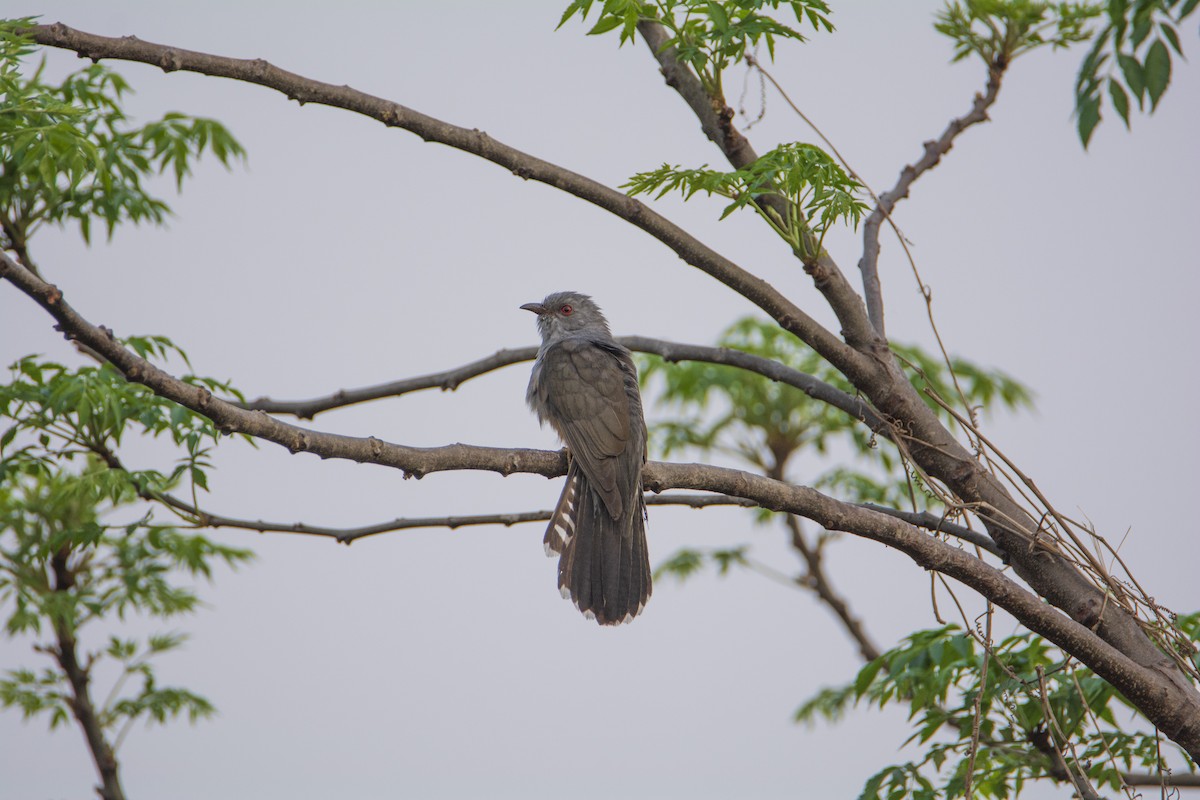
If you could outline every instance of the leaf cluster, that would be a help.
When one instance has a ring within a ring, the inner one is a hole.
[[[226,546],[201,536],[154,523],[149,515],[121,524],[106,523],[105,516],[133,498],[116,471],[94,464],[77,473],[19,457],[5,459],[6,479],[0,483],[0,604],[7,636],[51,634],[51,640],[35,649],[54,655],[75,644],[83,627],[94,621],[120,619],[134,613],[165,618],[194,611],[199,602],[194,590],[178,581],[178,576],[210,576],[215,562],[235,566],[251,559],[250,551]],[[90,652],[80,661],[89,676],[95,664],[107,658],[120,664],[120,675],[97,715],[102,729],[124,731],[139,717],[160,723],[184,713],[192,720],[214,713],[210,702],[184,688],[158,686],[151,658],[180,646],[185,638],[176,633],[149,636],[144,643],[110,637],[107,648]],[[0,706],[20,708],[26,717],[47,713],[51,729],[66,722],[75,699],[64,669],[13,669],[0,680]],[[133,692],[123,692],[130,678],[140,684]]]
[[[86,455],[110,461],[128,431],[156,438],[165,435],[184,452],[171,473],[116,471],[117,475],[96,480],[107,483],[105,497],[112,503],[126,502],[132,495],[167,491],[187,476],[195,488],[207,489],[208,456],[221,435],[211,420],[157,395],[143,385],[130,383],[110,365],[70,367],[29,355],[12,364],[10,382],[0,386],[0,416],[11,423],[0,433],[0,482],[13,470],[28,471],[38,465],[49,471],[57,465]],[[156,336],[124,338],[124,344],[144,358],[179,357],[188,367],[187,356],[166,337]],[[183,381],[241,399],[240,393],[228,383],[185,373]]]
[[[142,499],[159,497],[187,479],[194,493],[207,487],[208,455],[220,436],[211,421],[127,381],[109,365],[71,368],[30,355],[12,364],[9,382],[0,387],[0,417],[9,423],[0,436],[0,606],[6,635],[52,636],[39,649],[52,655],[74,645],[81,628],[95,621],[121,619],[131,614],[170,617],[194,611],[200,601],[192,588],[178,578],[210,577],[215,564],[239,565],[252,554],[155,521],[149,511],[129,521],[111,521],[118,511]],[[121,675],[98,715],[103,728],[124,730],[139,717],[161,722],[185,712],[191,720],[212,713],[211,703],[185,689],[158,686],[150,658],[179,646],[181,635],[150,636],[144,644],[112,638],[107,648],[86,654],[84,670],[106,658],[121,663]],[[52,728],[67,721],[73,700],[65,671],[16,669],[0,680],[0,705],[20,708],[26,716],[47,713]],[[172,470],[127,470],[117,461],[116,450],[131,435],[168,438],[183,453]],[[186,355],[163,336],[130,337],[123,343],[141,356],[157,360],[178,359],[189,366]],[[188,382],[238,397],[237,391],[223,382],[188,375]],[[140,685],[135,691],[122,693],[131,678]]]
[[[675,49],[677,58],[692,68],[711,98],[723,98],[721,77],[724,70],[744,59],[747,49],[764,43],[773,59],[777,40],[805,41],[806,37],[796,28],[782,22],[765,12],[789,10],[799,26],[809,25],[813,30],[833,31],[833,26],[828,17],[831,8],[822,0],[655,0],[648,2],[637,0],[606,0],[602,4],[592,0],[571,0],[560,21],[559,28],[576,15],[586,21],[594,6],[599,6],[596,21],[587,34],[597,36],[617,29],[621,44],[633,39],[638,21],[649,20],[661,24],[671,35],[662,47]]]
[[[171,112],[159,120],[136,127],[126,116],[120,104],[131,88],[120,75],[96,63],[53,84],[45,79],[45,62],[27,74],[21,62],[32,52],[28,42],[14,32],[31,20],[0,20],[0,220],[3,224],[4,246],[22,252],[30,236],[43,224],[77,223],[85,240],[90,241],[92,222],[102,221],[110,238],[118,224],[125,222],[162,224],[170,212],[169,206],[146,187],[146,178],[170,171],[179,188],[202,153],[209,152],[228,168],[234,159],[244,159],[244,149],[221,123]]]
[[[1200,0],[1110,0],[1105,7],[1107,18],[1080,67],[1075,86],[1075,107],[1079,137],[1086,148],[1101,118],[1105,92],[1113,108],[1129,129],[1131,108],[1135,101],[1140,111],[1154,111],[1170,83],[1172,67],[1172,51],[1182,59],[1183,51],[1177,27],[1200,7]]]
[[[804,143],[787,143],[765,154],[746,167],[729,173],[705,168],[689,169],[664,164],[657,170],[635,174],[623,187],[630,195],[655,194],[656,199],[676,190],[687,200],[699,192],[732,200],[721,213],[721,220],[740,208],[751,207],[804,259],[819,255],[825,234],[838,222],[856,227],[867,207],[861,196],[863,187],[820,147]],[[788,219],[784,219],[772,208],[756,201],[766,193],[786,198]]]
[[[897,647],[864,666],[850,684],[821,691],[796,710],[797,722],[836,721],[858,704],[906,707],[916,729],[907,741],[925,746],[922,760],[886,767],[868,780],[861,798],[951,798],[964,796],[969,772],[975,796],[990,798],[1018,797],[1027,781],[1046,777],[1066,781],[1065,763],[1082,770],[1095,783],[1119,790],[1122,785],[1121,772],[1137,768],[1155,771],[1166,768],[1162,750],[1175,752],[1192,768],[1182,751],[1161,742],[1152,731],[1129,733],[1121,729],[1118,714],[1134,708],[1107,683],[1038,636],[1028,632],[1008,637],[986,650],[974,636],[952,625],[913,633]],[[1178,627],[1193,639],[1200,635],[1200,613],[1177,618]]]
[[[1003,70],[1017,57],[1040,47],[1063,48],[1091,38],[1090,23],[1102,13],[1100,4],[1093,2],[1038,2],[1034,0],[954,0],[937,14],[934,28],[954,41],[954,61],[960,61],[973,54],[977,55],[991,68]]]

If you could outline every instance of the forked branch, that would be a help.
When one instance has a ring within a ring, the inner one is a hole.
[[[1200,758],[1200,715],[1190,713],[1193,703],[1189,687],[1182,687],[1155,670],[1143,667],[1085,627],[1045,604],[1041,599],[983,561],[896,518],[836,500],[811,489],[736,470],[707,465],[648,463],[644,475],[645,488],[658,493],[672,488],[712,492],[750,500],[768,509],[802,515],[831,530],[842,531],[883,543],[902,552],[919,565],[959,580],[1010,613],[1023,624],[1064,649],[1115,686],[1157,726],[1196,758]],[[506,474],[525,472],[551,476],[564,474],[567,462],[563,453],[454,445],[434,448],[417,448],[309,430],[279,422],[262,412],[240,409],[163,371],[121,345],[111,331],[91,324],[70,306],[57,288],[43,281],[7,256],[0,252],[0,279],[6,279],[50,313],[66,337],[96,350],[129,380],[144,384],[152,391],[211,419],[222,430],[242,433],[323,457],[344,458],[394,467],[416,476],[439,470],[482,469]]]

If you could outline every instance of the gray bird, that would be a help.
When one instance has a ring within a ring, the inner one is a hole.
[[[559,554],[558,585],[564,597],[569,597],[580,611],[605,626],[627,622],[642,611],[652,591],[645,530],[645,511],[640,476],[646,459],[646,430],[636,372],[630,352],[612,338],[606,319],[590,297],[576,292],[559,292],[520,307],[535,313],[542,340],[525,399],[543,424],[549,423],[569,449],[569,467],[565,485],[544,537],[547,555]]]

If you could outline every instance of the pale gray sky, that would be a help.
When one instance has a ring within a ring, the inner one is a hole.
[[[203,589],[210,609],[176,624],[193,635],[185,651],[162,660],[160,679],[204,692],[221,710],[215,721],[132,732],[120,754],[130,798],[632,797],[854,797],[872,772],[899,759],[903,715],[862,710],[840,725],[810,730],[790,723],[795,707],[822,686],[846,680],[858,666],[855,649],[814,599],[748,574],[659,585],[643,618],[615,630],[597,629],[557,596],[540,526],[386,534],[347,548],[309,538],[219,531],[220,540],[254,546],[260,561]],[[248,170],[203,166],[178,199],[167,230],[128,230],[87,250],[75,231],[44,231],[32,245],[40,265],[82,314],[121,333],[164,333],[188,350],[199,372],[230,379],[250,396],[305,397],[445,368],[536,339],[532,318],[517,306],[560,288],[591,292],[617,331],[706,344],[749,307],[647,236],[593,207],[463,154],[338,110],[298,106],[260,87],[115,63],[138,91],[129,108],[143,120],[173,109],[223,119],[250,151]],[[1016,375],[1038,391],[1038,413],[989,421],[987,430],[1063,510],[1091,520],[1111,542],[1130,534],[1121,552],[1158,601],[1183,612],[1198,608],[1196,535],[1186,510],[1196,486],[1197,428],[1167,412],[1196,397],[1196,239],[1200,78],[1178,62],[1173,85],[1156,117],[1136,119],[1133,135],[1106,121],[1084,154],[1069,114],[1079,52],[1040,53],[1016,63],[988,125],[969,131],[896,213],[915,251],[949,349]],[[663,84],[646,49],[584,35],[578,23],[554,33],[563,3],[80,2],[7,8],[105,35],[127,35],[230,56],[260,57],[304,75],[369,91],[498,139],[615,186],[642,168],[722,163],[683,103]],[[878,191],[983,87],[981,66],[948,64],[951,47],[931,30],[936,3],[859,2],[835,9],[839,32],[782,54],[774,73]],[[228,443],[218,453],[209,507],[229,515],[345,526],[410,516],[547,508],[560,484],[529,476],[439,475],[405,483],[395,471]],[[525,365],[473,380],[452,394],[426,393],[318,417],[313,427],[403,443],[558,447],[524,407]],[[830,554],[833,577],[885,647],[910,630],[933,626],[927,574],[872,542],[843,541]],[[89,797],[95,776],[77,729],[55,731],[0,714],[0,799]],[[788,252],[751,216],[716,224],[720,202],[661,203],[662,210],[710,245],[770,281],[823,321],[832,316]],[[754,544],[758,556],[790,571],[796,566],[779,530],[753,527],[746,512],[653,509],[648,533],[655,563],[679,547]],[[73,359],[43,312],[8,286],[0,286],[0,356],[5,364],[28,352]],[[894,242],[886,239],[882,267],[892,337],[932,345],[922,301]],[[750,133],[761,152],[778,142],[816,138],[772,95],[765,121]],[[2,641],[0,667],[39,664],[25,642]],[[163,449],[132,445],[125,458],[140,467],[165,465]],[[857,237],[831,237],[833,256],[855,272]],[[54,74],[81,65],[73,56],[49,54]],[[794,472],[798,482],[822,467],[806,460]],[[1194,24],[1184,38],[1195,58]]]

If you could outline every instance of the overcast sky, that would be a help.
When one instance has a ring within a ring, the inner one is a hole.
[[[836,728],[793,726],[792,711],[820,687],[849,679],[858,652],[815,599],[750,574],[659,583],[643,618],[616,630],[598,629],[559,597],[537,525],[396,533],[341,547],[324,540],[223,530],[220,540],[257,549],[258,562],[203,589],[209,608],[172,626],[192,633],[186,650],[161,660],[160,681],[201,691],[221,709],[214,721],[132,732],[120,753],[130,798],[657,797],[854,797],[870,774],[902,757],[903,715],[861,710]],[[37,262],[82,315],[121,334],[164,333],[188,350],[199,373],[230,379],[251,397],[299,398],[434,371],[537,340],[532,317],[517,307],[561,288],[593,293],[617,332],[707,344],[750,307],[644,234],[591,206],[472,157],[339,110],[297,106],[265,88],[114,62],[137,91],[128,108],[143,121],[173,110],[222,119],[249,149],[249,166],[228,172],[208,163],[172,202],[176,215],[166,229],[129,229],[86,249],[75,231],[43,230],[31,244]],[[1013,66],[989,125],[969,131],[896,213],[933,295],[939,327],[951,351],[1014,374],[1038,392],[1037,413],[989,420],[986,430],[1066,513],[1090,520],[1114,543],[1155,598],[1178,611],[1198,609],[1196,532],[1188,512],[1197,484],[1197,427],[1178,411],[1196,399],[1196,239],[1200,78],[1178,60],[1172,87],[1154,118],[1137,117],[1132,134],[1108,120],[1082,152],[1070,114],[1079,51],[1034,54]],[[104,35],[126,35],[229,56],[260,57],[300,74],[384,96],[613,185],[660,163],[723,164],[684,105],[662,82],[643,44],[617,49],[615,37],[585,37],[578,22],[554,33],[563,3],[79,2],[6,7]],[[837,3],[837,34],[782,49],[775,74],[876,191],[887,187],[983,86],[982,66],[950,63],[951,46],[931,30],[936,3]],[[351,527],[404,516],[531,510],[553,505],[560,483],[530,476],[439,474],[406,483],[396,471],[229,443],[221,447],[206,506],[228,515]],[[557,448],[523,405],[527,364],[471,381],[454,393],[425,393],[319,416],[313,428],[415,445],[452,443]],[[832,577],[884,647],[911,630],[934,626],[927,574],[874,542],[840,541],[830,555]],[[0,799],[86,798],[96,778],[80,734],[0,714]],[[827,322],[832,317],[788,250],[750,215],[718,224],[719,201],[661,202],[660,210]],[[652,509],[648,533],[655,564],[680,547],[754,544],[756,556],[790,573],[798,568],[779,529],[755,527],[746,511]],[[31,351],[73,363],[73,355],[41,310],[10,286],[0,286],[0,356],[5,364]],[[882,268],[892,337],[933,346],[922,300],[894,242],[885,238]],[[771,93],[765,120],[750,132],[758,150],[815,136]],[[0,667],[41,666],[25,641],[0,640]],[[138,468],[169,466],[165,451],[135,443],[122,455]],[[830,248],[845,270],[856,274],[857,237],[831,235]],[[52,75],[82,66],[73,56],[49,53]],[[804,459],[792,476],[802,483],[827,465]],[[741,72],[726,79],[736,103]],[[1184,37],[1195,59],[1194,22]]]

